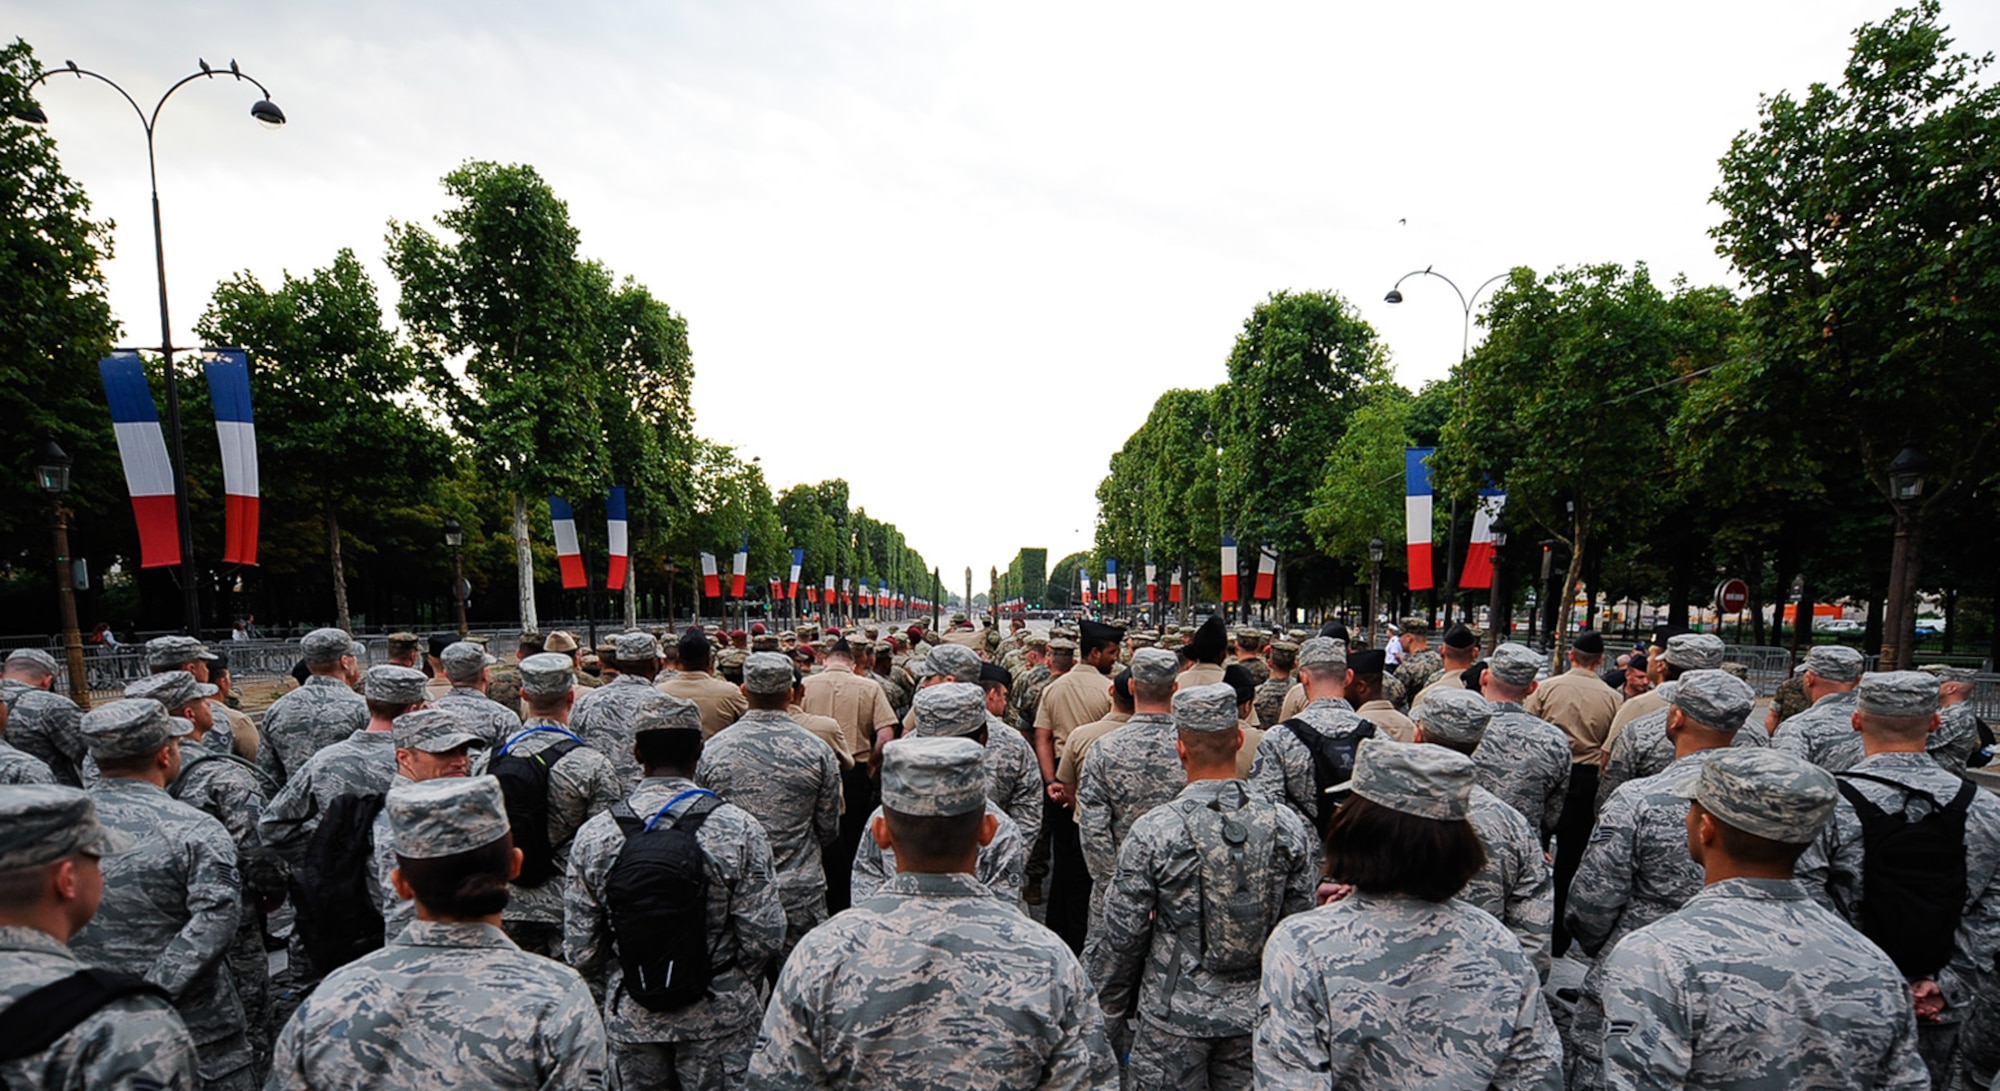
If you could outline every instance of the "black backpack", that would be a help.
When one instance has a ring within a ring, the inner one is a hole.
[[[1351,730],[1339,736],[1326,736],[1302,719],[1294,718],[1281,723],[1307,750],[1313,758],[1318,831],[1323,838],[1337,804],[1326,795],[1326,788],[1351,780],[1357,750],[1361,739],[1376,736],[1376,727],[1369,721],[1360,719]]]
[[[709,951],[707,929],[708,877],[696,834],[720,802],[714,794],[702,789],[691,789],[675,797],[650,820],[641,819],[624,800],[609,809],[626,840],[606,880],[605,901],[623,975],[622,989],[645,1008],[658,1012],[674,1011],[704,998],[716,970]],[[669,825],[656,825],[665,812],[691,794],[699,798]]]
[[[506,743],[489,764],[487,772],[499,780],[515,847],[524,853],[520,876],[513,882],[519,887],[538,887],[562,873],[564,862],[557,861],[549,837],[549,780],[552,767],[584,743],[566,730],[555,727],[530,728]],[[557,732],[566,738],[534,754],[513,754],[509,748],[527,734],[542,731]]]
[[[326,809],[311,837],[301,863],[294,867],[288,880],[297,933],[315,973],[322,975],[384,945],[384,920],[367,884],[373,864],[372,839],[374,821],[384,807],[383,793],[341,795]]]
[[[1977,786],[1967,781],[1947,806],[1928,794],[1891,779],[1851,771],[1838,774],[1838,788],[1855,810],[1862,824],[1863,864],[1861,931],[1887,953],[1909,981],[1929,980],[1949,962],[1968,891],[1965,855],[1965,823]],[[1921,820],[1910,821],[1901,808],[1890,814],[1868,800],[1848,778],[1874,781],[1929,801],[1932,808]]]
[[[171,1004],[170,995],[162,988],[136,976],[99,969],[84,969],[31,991],[0,1012],[0,1065],[42,1054],[96,1012],[121,997],[150,993]],[[9,1086],[1,1078],[0,1089]]]

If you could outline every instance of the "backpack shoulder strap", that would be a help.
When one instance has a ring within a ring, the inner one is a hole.
[[[1851,775],[1862,776],[1858,774],[1844,774],[1836,775],[1836,785],[1840,793],[1853,806],[1865,825],[1877,821],[1888,813],[1873,803],[1853,784],[1846,778]],[[1880,778],[1865,777],[1865,779],[1880,780]]]
[[[1945,808],[1945,812],[1957,819],[1962,819],[1967,813],[1979,790],[1978,786],[1967,779],[1962,785],[1959,791],[1949,805]]]
[[[1945,806],[1940,800],[1923,790],[1893,779],[1876,775],[1849,770],[1836,774],[1837,781],[1846,778],[1864,780],[1894,788],[1908,795],[1919,797],[1929,801],[1935,810],[1943,810]],[[1843,795],[1847,795],[1851,801],[1859,795],[1858,790],[1850,794],[1847,790],[1847,786],[1843,783]]]
[[[705,791],[675,820],[673,828],[694,835],[698,834],[708,817],[721,806],[720,798]]]
[[[93,968],[82,970],[25,994],[0,1014],[0,1062],[10,1062],[41,1053],[106,1005],[124,996],[149,993],[169,1001],[167,992],[140,977]]]
[[[632,808],[628,800],[621,799],[609,808],[609,812],[625,837],[629,838],[643,831],[645,823]]]

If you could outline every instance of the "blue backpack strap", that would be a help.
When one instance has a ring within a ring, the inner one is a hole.
[[[691,797],[702,796],[719,799],[713,792],[698,787],[686,790],[678,794],[655,812],[644,824],[643,831],[650,832],[662,818],[678,804]]]
[[[506,756],[514,744],[532,734],[543,732],[557,733],[582,745],[584,740],[561,726],[551,725],[539,725],[527,729],[515,735],[502,744],[493,756],[496,758]]]

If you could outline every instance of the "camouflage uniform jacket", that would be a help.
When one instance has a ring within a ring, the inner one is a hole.
[[[268,804],[258,824],[263,843],[293,865],[299,862],[324,811],[341,796],[385,794],[397,770],[391,732],[356,730],[349,737],[311,756]]]
[[[576,747],[549,767],[547,799],[548,839],[556,869],[549,879],[536,886],[512,885],[503,920],[561,924],[564,918],[563,862],[568,860],[573,839],[587,820],[605,811],[625,796],[624,785],[607,757],[589,746]],[[564,724],[532,717],[503,745],[509,754],[528,757],[575,737]]]
[[[487,696],[507,710],[520,714],[522,709],[520,687],[521,679],[518,667],[510,664],[494,666],[489,675]]]
[[[1046,928],[998,900],[970,874],[900,873],[882,890],[805,936],[786,963],[766,1011],[747,1086],[762,1091],[825,1088],[914,1091],[971,1082],[993,1091],[1114,1087],[1117,1070],[1095,994],[1070,948]]]
[[[0,785],[47,784],[57,784],[56,777],[48,765],[33,755],[11,745],[4,740],[0,740]]]
[[[1268,729],[1272,728],[1283,719],[1281,712],[1286,694],[1294,683],[1290,676],[1270,678],[1259,685],[1254,694],[1253,708],[1261,727]]]
[[[1270,666],[1263,656],[1256,655],[1246,658],[1239,658],[1235,661],[1236,665],[1243,667],[1251,676],[1252,682],[1258,687],[1270,680],[1271,674]]]
[[[1405,657],[1392,673],[1401,683],[1406,694],[1418,694],[1445,673],[1445,666],[1439,652],[1428,649]]]
[[[1486,864],[1468,882],[1456,897],[1490,913],[1513,933],[1540,977],[1546,980],[1550,967],[1554,911],[1552,874],[1536,833],[1520,813],[1485,789],[1475,786],[1472,793],[1469,818],[1486,852]]]
[[[450,711],[457,715],[467,730],[481,734],[484,748],[489,752],[520,728],[521,718],[513,706],[505,706],[496,701],[485,692],[473,687],[454,686],[431,702],[434,707]],[[578,705],[579,711],[582,703],[580,698]]]
[[[997,829],[992,841],[978,849],[974,877],[1004,904],[1013,905],[1024,882],[1028,844],[1016,823],[1002,810],[989,800],[985,812],[997,819]],[[852,865],[852,898],[856,901],[875,895],[897,874],[894,850],[881,848],[870,833],[874,819],[882,815],[882,809],[877,806],[864,827]]]
[[[679,1010],[656,1013],[625,995],[606,894],[610,873],[626,844],[626,836],[612,814],[598,814],[577,834],[564,891],[564,958],[581,973],[599,1000],[610,1040],[626,1044],[671,1042],[710,1039],[746,1032],[757,1025],[762,1013],[757,987],[767,963],[781,952],[786,927],[773,872],[770,846],[761,824],[742,809],[724,802],[709,814],[696,835],[709,885],[706,919],[709,952],[715,972],[706,998]],[[640,819],[649,819],[681,794],[697,788],[693,781],[678,777],[644,778],[628,803]],[[696,800],[690,797],[660,821],[664,826],[681,816]]]
[[[982,761],[986,777],[988,798],[1008,815],[1020,829],[1027,843],[1032,844],[1039,834],[1043,816],[1044,785],[1036,752],[1020,733],[988,714],[988,736]]]
[[[1248,1035],[1256,1024],[1260,953],[1267,936],[1283,917],[1310,909],[1316,874],[1311,830],[1287,807],[1269,801],[1237,779],[1190,782],[1173,800],[1150,811],[1135,824],[1119,850],[1114,876],[1103,902],[1101,926],[1084,951],[1103,1009],[1113,1016],[1144,1015],[1183,1037],[1212,1038]],[[1231,822],[1247,832],[1243,845],[1234,848],[1223,833]],[[1219,827],[1189,821],[1203,809],[1223,816]]]
[[[283,788],[317,752],[367,727],[370,718],[364,698],[338,678],[310,675],[300,687],[280,696],[266,712],[260,726],[262,739],[256,764],[274,784]]]
[[[1699,778],[1703,764],[1723,750],[1699,750],[1673,762],[1659,774],[1627,782],[1613,795],[1599,816],[1568,893],[1565,916],[1568,929],[1588,953],[1599,956],[1610,951],[1627,934],[1671,914],[1702,889],[1703,870],[1689,856],[1685,825],[1689,802],[1674,792]]]
[[[1561,1046],[1535,971],[1505,928],[1488,914],[1454,898],[1441,903],[1357,891],[1345,899],[1281,921],[1265,947],[1255,1054],[1259,1089],[1290,1089],[1527,1088],[1562,1091]]]
[[[265,847],[257,826],[270,795],[270,784],[251,763],[233,754],[201,755],[197,761],[192,752],[184,756],[181,774],[168,790],[173,797],[221,821],[236,847],[238,864],[249,902],[265,896],[283,896],[286,891],[286,870],[283,862]]]
[[[634,751],[635,739],[633,728],[639,706],[647,695],[655,692],[654,683],[638,675],[620,674],[609,682],[579,697],[571,712],[570,728],[584,742],[609,759],[615,769],[619,783],[625,792],[641,778],[642,772]]]
[[[330,973],[297,1010],[277,1038],[269,1087],[326,1089],[483,1088],[497,1089],[603,1088],[606,1068],[606,1037],[588,990],[574,969],[519,949],[498,929],[483,923],[414,921],[390,944]]]
[[[1665,729],[1670,708],[1662,708],[1646,714],[1630,722],[1610,745],[1606,764],[1600,776],[1596,794],[1596,810],[1601,811],[1613,792],[1620,786],[1630,781],[1655,775],[1669,766],[1674,760],[1675,745]],[[1734,733],[1732,745],[1743,747],[1770,747],[1772,738],[1763,730],[1761,721],[1753,719]]]
[[[1608,1033],[1603,1042],[1607,1081],[1611,1088],[1829,1088],[1922,1089],[1931,1085],[1917,1050],[1917,1028],[1909,996],[1893,963],[1837,917],[1814,905],[1796,881],[1740,878],[1713,883],[1671,915],[1631,935],[1608,956],[1604,985]]]
[[[1258,745],[1250,782],[1272,801],[1287,803],[1312,829],[1316,829],[1322,793],[1316,783],[1313,756],[1290,729],[1274,725]],[[1353,731],[1362,719],[1349,703],[1339,698],[1322,697],[1307,704],[1296,716],[1324,736],[1336,738]]]
[[[415,919],[415,902],[400,897],[393,887],[392,872],[400,865],[394,850],[393,827],[386,807],[378,812],[371,828],[371,852],[372,866],[368,882],[369,892],[383,918],[385,943],[393,942],[407,924]],[[399,772],[392,779],[389,790],[397,786],[417,783]]]
[[[169,993],[200,1053],[199,1065],[204,1082],[222,1081],[253,1063],[245,1037],[243,1009],[224,955],[237,930],[243,904],[235,848],[224,825],[149,783],[122,777],[100,779],[90,790],[101,822],[130,836],[136,844],[132,851],[103,858],[104,892],[97,915],[70,942],[77,959],[100,968],[143,976]]]
[[[1927,739],[1926,750],[1942,768],[1958,776],[1964,777],[1971,756],[1981,748],[1977,721],[1970,702],[1962,701],[1940,709],[1940,725]]]
[[[1794,675],[1788,677],[1777,686],[1772,699],[1772,706],[1778,713],[1780,723],[1803,711],[1811,705],[1805,696],[1801,676]]]
[[[872,672],[868,675],[883,691],[894,713],[899,720],[908,715],[913,704],[914,694],[913,688],[895,675],[900,674],[907,677],[907,673],[892,668],[892,673],[889,677]]]
[[[1076,813],[1085,865],[1094,883],[1110,885],[1117,868],[1121,848],[1136,822],[1148,812],[1173,800],[1188,783],[1176,749],[1178,734],[1170,715],[1140,712],[1122,727],[1098,739],[1081,771]]]
[[[1013,701],[1018,711],[1018,722],[1031,728],[1035,721],[1042,691],[1052,681],[1053,675],[1046,663],[1031,666],[1016,674],[1010,689]]]
[[[1518,702],[1494,702],[1491,706],[1492,718],[1474,755],[1479,784],[1519,810],[1544,839],[1553,834],[1563,806],[1571,767],[1571,750],[1568,736],[1559,728],[1526,712]]]
[[[81,710],[68,697],[14,680],[0,680],[0,698],[9,708],[5,740],[38,759],[49,768],[59,783],[80,788],[83,784],[80,772],[87,752],[80,731]]]
[[[1853,729],[1852,717],[1857,707],[1857,694],[1852,690],[1824,695],[1803,712],[1784,721],[1772,738],[1773,747],[1818,765],[1830,772],[1838,773],[1852,767],[1864,757],[1864,748],[1860,733]]]
[[[1979,995],[1991,995],[1996,988],[1996,956],[2000,956],[2000,799],[1983,790],[1974,795],[1965,823],[1967,898],[1956,934],[1952,958],[1934,979],[1948,1004],[1943,1019],[1956,1022]],[[1842,796],[1824,830],[1798,861],[1797,874],[1809,893],[1856,928],[1861,928],[1864,863],[1861,820],[1852,805]],[[1933,796],[1940,805],[1948,804],[1965,782],[1937,766],[1928,754],[1893,752],[1866,756],[1851,771],[1889,779]],[[1893,814],[1900,809],[1913,816],[1927,813],[1929,805],[1920,797],[1874,781],[1855,778],[1848,782],[1877,806]]]
[[[153,1088],[192,1091],[200,1086],[194,1042],[173,1006],[153,995],[121,997],[87,1018],[45,1050],[16,1061],[0,1064],[0,1081],[10,1087],[62,1091]],[[49,934],[24,926],[0,926],[0,1013],[27,994],[86,968],[68,949]]]
[[[770,842],[779,897],[789,916],[818,921],[825,916],[825,879],[821,851],[838,836],[842,787],[834,750],[779,711],[754,709],[707,741],[696,771],[696,782],[752,815],[761,823]]]

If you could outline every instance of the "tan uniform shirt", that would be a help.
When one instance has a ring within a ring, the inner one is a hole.
[[[882,687],[873,680],[843,669],[823,672],[807,677],[804,686],[804,697],[799,706],[806,712],[835,719],[845,734],[847,748],[852,760],[860,764],[871,759],[876,731],[895,726],[896,717]]]
[[[1461,671],[1447,668],[1444,674],[1421,690],[1410,703],[1411,710],[1422,703],[1430,694],[1440,689],[1451,688],[1465,688]]]
[[[1057,779],[1067,786],[1070,798],[1074,799],[1080,780],[1080,773],[1085,755],[1098,739],[1129,721],[1130,713],[1114,711],[1103,719],[1077,727],[1069,733],[1059,751]]]
[[[664,693],[691,701],[700,708],[704,738],[710,738],[740,718],[747,709],[747,702],[738,686],[704,672],[678,672],[671,678],[656,684],[656,688]]]
[[[1630,721],[1667,706],[1667,702],[1656,689],[1625,700],[1618,710],[1605,737],[1602,748],[1607,755],[1611,744]]]
[[[840,722],[831,717],[807,712],[800,706],[795,704],[788,707],[787,713],[793,720],[824,741],[834,750],[842,772],[854,768],[855,761]]]
[[[1560,727],[1570,739],[1573,763],[1599,762],[1606,752],[1612,721],[1620,713],[1621,694],[1608,686],[1592,671],[1573,668],[1569,671],[1542,682],[1522,703],[1528,712]]]
[[[1224,683],[1225,668],[1220,665],[1204,663],[1194,663],[1181,672],[1176,679],[1177,689],[1184,690],[1199,686]]]
[[[1257,751],[1266,732],[1253,718],[1239,721],[1239,727],[1244,735],[1236,758],[1237,777],[1247,781],[1254,764]]]
[[[1280,712],[1279,723],[1294,718],[1311,703],[1302,684],[1296,682],[1286,693]]]
[[[1058,754],[1071,731],[1078,727],[1104,718],[1113,710],[1110,695],[1111,679],[1094,668],[1081,664],[1050,682],[1044,689],[1037,710],[1035,729],[1049,729]]]
[[[426,685],[426,697],[429,702],[434,703],[453,688],[453,683],[449,678],[441,674],[429,680]]]
[[[1398,742],[1408,743],[1414,741],[1416,726],[1414,722],[1395,708],[1392,703],[1384,699],[1378,699],[1366,703],[1357,709],[1357,713],[1377,727],[1378,731]]]

